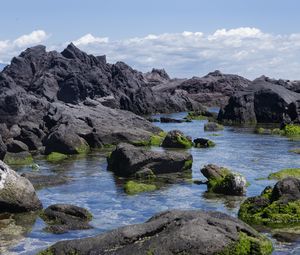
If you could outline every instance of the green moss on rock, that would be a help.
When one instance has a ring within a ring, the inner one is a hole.
[[[14,153],[10,153],[8,151],[5,155],[4,160],[3,160],[6,164],[11,165],[29,165],[33,164],[33,158],[31,154],[27,152]]]
[[[137,193],[153,191],[157,189],[156,185],[152,184],[141,183],[134,181],[129,181],[125,184],[124,188],[125,192],[130,195],[137,194]]]
[[[285,126],[283,130],[285,135],[288,136],[300,136],[300,125],[293,124],[289,124]]]
[[[185,162],[183,168],[183,170],[188,170],[192,168],[193,160],[188,160],[186,161]]]
[[[48,156],[47,154],[46,160],[50,162],[54,163],[64,160],[68,158],[68,155],[57,152],[54,152],[50,153]]]
[[[300,178],[300,168],[292,168],[288,169],[283,169],[277,172],[273,173],[271,173],[268,177],[268,179],[275,179],[279,180],[283,179],[287,177],[291,177]]]
[[[296,153],[296,154],[300,154],[300,148],[297,148],[289,150],[289,152]]]

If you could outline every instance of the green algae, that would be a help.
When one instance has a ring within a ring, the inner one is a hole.
[[[127,194],[132,195],[137,194],[142,192],[146,192],[153,191],[157,189],[156,185],[152,184],[148,184],[134,181],[128,181],[124,186],[124,190]]]
[[[27,153],[19,152],[21,153],[8,153],[8,151],[5,155],[4,160],[3,159],[4,163],[5,163],[9,165],[29,165],[33,164],[33,158],[31,154]]]
[[[68,155],[57,152],[54,152],[50,153],[48,156],[47,154],[46,160],[50,162],[54,163],[67,159],[69,156]]]
[[[291,177],[300,178],[300,168],[292,168],[288,169],[283,169],[277,172],[273,173],[271,173],[268,177],[268,179],[275,179],[279,180],[283,179],[287,177]]]

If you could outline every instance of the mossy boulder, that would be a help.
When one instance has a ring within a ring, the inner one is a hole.
[[[288,124],[284,126],[283,130],[285,135],[288,136],[300,136],[300,125],[296,124]]]
[[[54,163],[64,160],[68,158],[68,155],[61,153],[57,152],[54,152],[50,153],[48,156],[47,154],[46,160],[50,162]]]
[[[181,148],[188,149],[192,147],[193,145],[193,143],[190,137],[185,136],[182,131],[176,130],[171,130],[173,131],[169,131],[166,136],[162,143],[162,147],[169,148]]]
[[[296,153],[296,154],[300,154],[300,148],[297,148],[289,150],[289,152]]]
[[[146,140],[134,141],[130,143],[136,146],[160,146],[162,143],[167,134],[163,131],[156,134],[153,134],[150,138],[150,139]]]
[[[277,228],[291,226],[295,226],[300,224],[300,180],[292,177],[288,177],[276,183],[274,187],[267,187],[259,196],[251,197],[245,200],[241,206],[238,214],[239,218],[251,225],[265,225],[270,227]]]
[[[204,131],[208,131],[213,132],[224,130],[224,126],[218,123],[214,122],[209,122],[205,124],[204,127]]]
[[[221,193],[219,194],[232,195],[241,196],[245,195],[246,191],[247,183],[246,179],[240,174],[231,172],[229,169],[211,164],[204,166],[201,170],[201,172],[208,180],[207,184],[208,192]]]
[[[156,185],[152,184],[139,182],[133,181],[132,180],[127,182],[126,183],[124,186],[124,190],[127,194],[131,195],[143,192],[147,192],[156,190],[157,189]]]
[[[273,173],[271,173],[268,177],[268,179],[275,179],[279,180],[283,179],[287,177],[291,177],[300,178],[300,168],[292,168],[288,169],[283,169],[277,172]]]
[[[194,139],[194,147],[199,148],[205,148],[214,147],[217,145],[214,142],[208,139],[204,138],[196,138],[198,139]]]
[[[30,152],[25,151],[23,152],[14,153],[8,152],[6,153],[3,161],[7,164],[10,165],[31,165],[33,162],[33,158]]]

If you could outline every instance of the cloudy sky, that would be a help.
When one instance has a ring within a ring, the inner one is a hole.
[[[81,49],[89,53],[100,55],[106,54],[109,62],[124,61],[143,72],[149,70],[153,67],[166,69],[169,74],[174,77],[182,77],[201,76],[211,71],[218,69],[225,73],[236,73],[249,78],[254,78],[263,74],[275,78],[300,79],[300,17],[299,12],[300,4],[298,0],[184,0],[153,0],[149,1],[133,0],[116,0],[112,1],[96,0],[62,0],[58,1],[42,0],[11,0],[2,2],[0,19],[2,26],[0,33],[0,63],[9,63],[10,59],[28,47],[38,44],[45,44],[48,50],[61,50],[71,41]]]

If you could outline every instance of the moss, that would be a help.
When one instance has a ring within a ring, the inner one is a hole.
[[[186,160],[183,167],[183,170],[188,170],[192,168],[193,160]]]
[[[181,135],[177,135],[179,136],[176,136],[177,143],[181,145],[182,147],[187,149],[192,147],[193,145],[192,141],[191,141],[186,137]]]
[[[156,185],[152,184],[139,183],[139,182],[132,181],[128,181],[125,185],[124,188],[125,192],[130,195],[137,194],[137,193],[153,191],[157,189]]]
[[[239,232],[239,238],[238,242],[235,242],[230,245],[223,251],[219,253],[216,254],[221,255],[267,255],[272,253],[273,249],[272,242],[265,237],[261,235],[262,236],[256,237],[250,236],[243,232]]]
[[[255,129],[255,133],[260,134],[264,134],[266,131],[264,128],[260,127]]]
[[[153,134],[150,138],[151,139],[145,140],[140,140],[131,142],[131,144],[135,145],[136,146],[159,146],[163,143],[162,142],[166,136],[166,133],[162,131],[157,134]]]
[[[90,150],[89,144],[88,146],[86,143],[81,143],[83,144],[79,146],[74,149],[76,150],[78,154],[85,154],[89,152]]]
[[[61,161],[68,158],[68,155],[63,154],[58,152],[54,152],[50,153],[48,156],[47,154],[46,160],[50,162],[54,162],[53,163]]]
[[[39,166],[38,164],[34,163],[30,165],[32,166],[29,167],[31,167],[33,171],[38,171],[40,167]]]
[[[279,180],[283,179],[287,177],[291,177],[300,178],[300,168],[291,168],[289,169],[284,169],[274,173],[271,173],[268,177],[268,179],[275,179]]]
[[[278,128],[273,129],[271,130],[271,134],[276,135],[284,135],[284,131]]]
[[[6,153],[3,161],[7,164],[10,165],[29,165],[33,164],[33,159],[32,155],[27,153],[22,153],[22,152],[20,153]]]
[[[296,154],[300,154],[300,148],[297,148],[289,150],[289,152],[296,153]]]
[[[185,118],[185,119],[190,120],[204,120],[208,119],[208,117],[201,114],[202,113],[192,112],[188,112],[188,114]]]
[[[288,136],[300,136],[300,125],[293,124],[289,124],[285,126],[283,130],[285,135]]]
[[[48,248],[48,249],[42,251],[37,254],[38,255],[54,255],[54,250],[53,252],[52,248]]]

